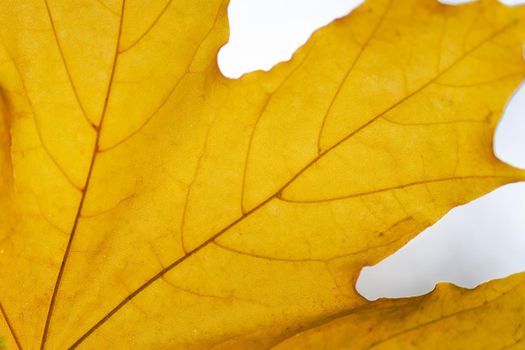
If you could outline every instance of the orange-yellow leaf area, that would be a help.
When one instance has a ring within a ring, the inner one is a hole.
[[[468,291],[446,285],[425,297],[369,302],[356,293],[354,285],[361,268],[385,258],[451,209],[507,183],[525,179],[525,173],[497,161],[492,150],[493,131],[507,102],[524,77],[525,9],[484,1],[455,8],[431,0],[369,0],[356,11],[316,32],[291,60],[267,72],[255,72],[234,80],[226,79],[217,68],[216,54],[228,37],[226,0],[67,0],[0,0],[0,332],[7,349],[210,349],[314,348],[378,349],[497,348],[519,344],[523,333],[525,275],[518,275]]]

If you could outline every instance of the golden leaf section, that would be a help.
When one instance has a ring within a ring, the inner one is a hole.
[[[361,267],[386,257],[450,210],[509,182],[524,180],[525,174],[498,161],[492,152],[492,135],[503,108],[525,74],[522,46],[525,41],[525,8],[509,8],[490,0],[452,8],[430,0],[370,0],[351,14],[317,31],[292,59],[267,72],[255,72],[233,81],[222,76],[216,64],[216,53],[227,39],[227,2],[218,0],[120,1],[0,0],[0,267],[0,300],[2,307],[0,334],[11,344],[26,349],[100,348],[189,349],[214,348],[316,347],[330,337],[334,347],[351,348],[414,344],[429,347],[452,322],[466,333],[500,306],[499,320],[516,329],[517,306],[521,300],[515,277],[468,293],[447,286],[425,298],[369,303],[358,295],[353,288]],[[469,345],[482,347],[494,341],[472,330]],[[512,344],[507,330],[497,344]],[[485,296],[496,285],[504,296]],[[489,306],[477,306],[482,294]]]
[[[444,344],[451,349],[522,349],[525,333],[523,318],[525,311],[524,297],[525,293],[525,274],[518,274],[502,280],[493,281],[479,287],[475,290],[466,290],[447,284],[439,284],[433,293],[426,296],[411,299],[391,300],[382,300],[356,312],[343,310],[338,314],[330,316],[309,325],[309,329],[280,339],[272,349],[436,349],[443,348]]]

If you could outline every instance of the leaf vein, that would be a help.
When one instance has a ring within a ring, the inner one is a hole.
[[[118,49],[121,36],[123,17],[124,17],[125,1],[127,0],[122,0],[119,24],[116,41],[115,50],[111,71],[105,98],[99,126],[97,132],[90,163],[86,177],[85,184],[81,196],[76,214],[73,223],[70,234],[59,269],[45,321],[41,342],[40,349],[43,350],[45,346],[50,325],[58,292],[62,279],[63,274],[68,260],[72,245],[81,215],[82,210],[85,202],[86,194],[88,190],[97,154],[97,150],[104,120],[106,113],[114,79],[118,58]]]
[[[523,283],[521,283],[513,288],[499,295],[495,298],[480,305],[462,310],[457,311],[447,315],[443,315],[436,319],[414,326],[397,333],[393,334],[390,336],[370,345],[366,350],[368,350],[376,347],[379,345],[403,335],[445,320],[451,318],[467,313],[473,312],[477,310],[482,309],[504,297],[515,290],[513,289],[518,287]]]
[[[141,132],[144,128],[160,111],[169,100],[177,89],[180,84],[184,79],[190,72],[190,68],[195,58],[195,57],[205,40],[208,38],[216,24],[220,13],[221,8],[220,5],[217,12],[213,23],[206,34],[201,41],[201,43],[197,46],[190,59],[185,72],[177,79],[175,83],[165,96],[160,103],[140,125],[140,126],[122,139],[111,145],[104,148],[100,148],[96,151],[99,153],[104,153],[113,149],[128,141],[135,135]]]
[[[417,181],[400,185],[356,193],[323,199],[301,200],[288,199],[282,196],[283,195],[276,197],[283,202],[301,204],[314,204],[337,201],[375,194],[420,185],[424,185],[442,182],[464,180],[472,180],[495,179],[499,178],[517,181],[521,179],[515,177],[501,176],[457,176],[453,177],[441,178],[434,179]]]
[[[98,126],[90,120],[84,107],[79,96],[77,89],[75,85],[68,65],[60,42],[57,33],[56,28],[51,12],[48,2],[48,0],[44,0],[47,12],[48,17],[50,21],[54,39],[55,39],[60,56],[67,76],[74,95],[76,100],[83,115],[86,121],[92,128],[97,129]]]
[[[246,152],[244,164],[242,181],[241,192],[241,211],[244,215],[247,211],[244,204],[245,198],[246,181],[248,170],[248,165],[254,138],[256,130],[261,120],[269,105],[272,100],[280,90],[291,78],[295,73],[303,64],[306,61],[313,49],[313,46],[306,54],[301,61],[297,65],[275,89],[267,96],[266,100],[260,110],[254,124],[249,137],[247,150]]]
[[[156,25],[167,10],[171,4],[173,0],[169,0],[162,9],[158,15],[154,20],[142,34],[129,45],[128,46],[124,48],[119,50],[118,53],[120,54],[124,53],[129,50],[136,46],[155,26]]]
[[[87,338],[124,306],[165,274],[207,246],[224,233],[241,221],[255,212],[280,195],[284,189],[285,189],[303,173],[325,155],[338,146],[360,131],[364,129],[389,111],[394,109],[419,92],[431,84],[465,58],[491,40],[516,25],[520,21],[515,21],[496,31],[465,53],[434,78],[378,115],[324,151],[307,164],[274,194],[270,196],[255,207],[251,209],[207,239],[187,254],[178,258],[150,278],[127,296],[74,342],[69,349],[76,348]]]
[[[362,44],[358,53],[352,62],[349,68],[345,74],[341,82],[336,89],[335,93],[332,98],[324,115],[323,116],[317,140],[317,146],[318,154],[322,153],[321,141],[322,137],[325,127],[326,122],[335,102],[337,98],[341,93],[342,89],[351,73],[354,69],[357,64],[360,60],[364,52],[371,42],[377,33],[379,29],[383,23],[391,7],[393,0],[390,0],[381,16],[366,41]]]
[[[237,254],[253,258],[266,260],[279,262],[302,263],[316,262],[323,263],[331,262],[331,261],[352,256],[356,256],[367,252],[371,250],[382,248],[390,245],[405,238],[408,234],[387,242],[380,244],[369,246],[363,249],[347,253],[335,255],[327,258],[284,258],[264,255],[243,251],[242,250],[227,246],[218,242],[216,238],[212,243],[216,246],[227,251]],[[405,223],[414,221],[414,217],[410,216],[396,222],[386,229],[379,233],[385,233]]]
[[[183,209],[180,227],[180,236],[181,246],[185,254],[189,253],[185,244],[185,238],[184,231],[186,220],[187,210],[191,194],[193,186],[197,178],[198,173],[201,166],[202,161],[207,151],[209,138],[209,134],[212,128],[211,124],[207,130],[205,137],[205,142],[201,153],[198,158],[196,167],[193,174],[192,179],[187,188],[186,193]]]

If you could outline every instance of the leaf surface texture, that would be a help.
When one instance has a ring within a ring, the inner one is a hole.
[[[444,286],[428,297],[371,303],[359,296],[353,286],[362,267],[384,259],[451,209],[507,183],[523,180],[525,173],[497,160],[492,151],[493,132],[509,98],[525,75],[522,47],[525,40],[524,7],[509,8],[490,0],[453,8],[430,0],[371,0],[352,13],[317,31],[292,59],[267,72],[253,72],[233,81],[224,77],[217,68],[216,53],[227,40],[227,2],[218,0],[120,1],[0,0],[0,266],[1,333],[9,344],[27,349],[99,348],[170,349],[232,348],[257,349],[273,346],[308,347],[334,331],[334,347],[360,349],[383,343],[431,347],[451,321],[459,331],[475,327],[501,303],[498,319],[515,325],[522,298],[517,276],[467,292]],[[473,346],[487,347],[481,332],[473,332]],[[499,345],[511,344],[512,333],[501,332]],[[480,304],[481,298],[498,301]]]

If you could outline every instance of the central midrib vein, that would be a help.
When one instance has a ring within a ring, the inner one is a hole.
[[[95,129],[96,133],[92,154],[84,185],[81,191],[81,197],[77,209],[65,251],[62,260],[53,291],[46,318],[40,346],[40,350],[44,350],[45,346],[57,296],[68,259],[79,221],[81,213],[83,209],[88,189],[91,181],[94,165],[97,157],[101,132],[104,120],[107,113],[108,104],[111,93],[117,64],[119,55],[119,49],[125,5],[125,0],[122,0],[121,11],[112,65],[106,94],[99,124]]]

